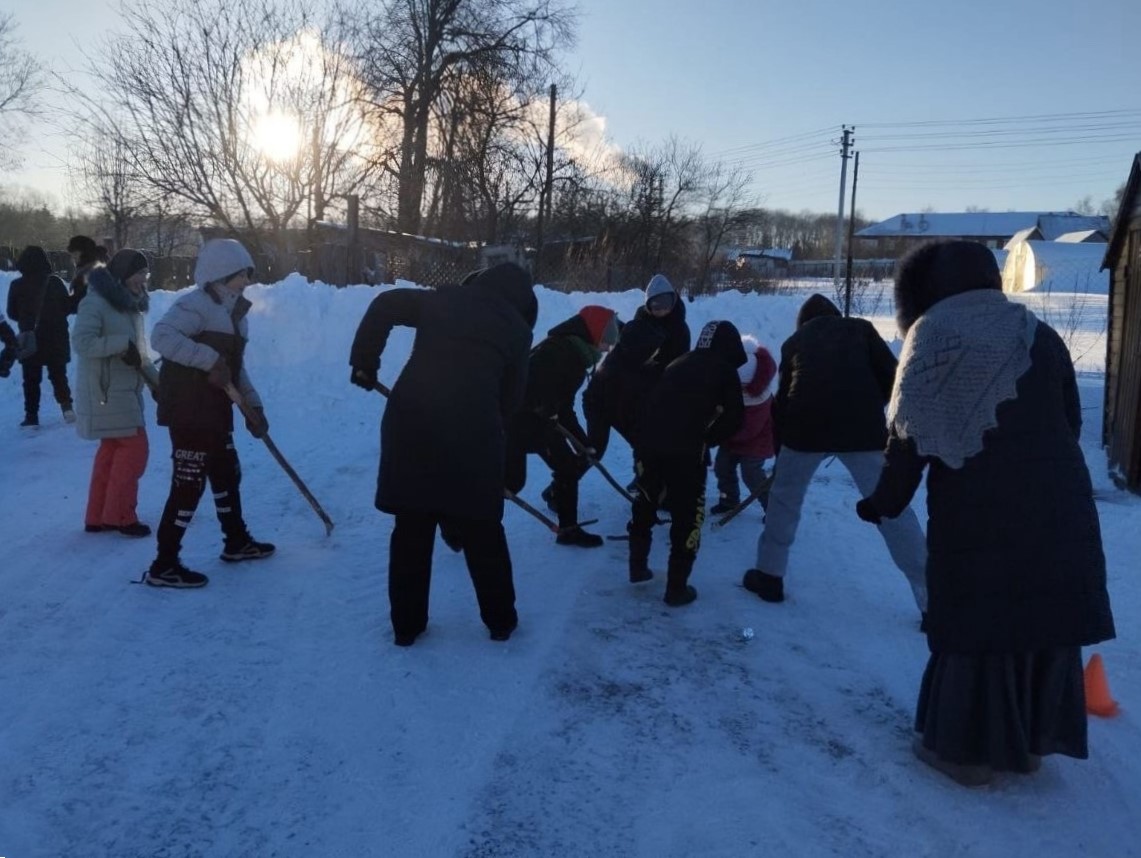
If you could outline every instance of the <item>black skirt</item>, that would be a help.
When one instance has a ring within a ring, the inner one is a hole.
[[[914,728],[922,735],[923,745],[948,762],[965,765],[986,765],[997,771],[1029,772],[1034,768],[1030,757],[1062,754],[1081,759],[1088,758],[1086,710],[1080,647],[1062,647],[1029,653],[972,655],[932,653],[922,679]]]

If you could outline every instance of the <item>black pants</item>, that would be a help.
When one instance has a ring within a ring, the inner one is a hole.
[[[213,494],[216,513],[228,546],[238,547],[249,538],[242,514],[240,491],[240,465],[231,432],[178,429],[170,427],[173,467],[170,491],[157,532],[158,559],[172,563],[178,559],[183,536],[193,517],[208,481]]]
[[[508,432],[506,455],[506,487],[513,492],[519,492],[526,484],[526,455],[536,453],[551,470],[555,494],[555,507],[560,528],[574,526],[578,520],[579,483],[588,465],[582,457],[575,453],[567,440],[549,420],[517,420]]]
[[[505,534],[501,523],[439,516],[433,513],[397,513],[390,543],[389,570],[389,596],[392,627],[396,635],[420,633],[427,626],[433,551],[437,526],[443,522],[462,543],[464,555],[474,587],[483,623],[492,630],[513,628],[517,622],[512,566]]]
[[[636,565],[645,568],[652,541],[652,529],[658,508],[665,508],[671,516],[670,547],[667,584],[669,588],[684,587],[689,577],[700,545],[701,531],[705,516],[705,495],[706,471],[700,450],[691,454],[672,456],[637,454],[636,460],[639,488],[633,505],[632,520],[628,528],[630,536],[630,562],[632,570]]]
[[[72,407],[72,398],[67,376],[67,363],[42,363],[33,359],[22,363],[23,390],[26,416],[38,416],[41,399],[41,386],[45,367],[49,380],[53,388],[54,398],[61,408],[68,409]]]

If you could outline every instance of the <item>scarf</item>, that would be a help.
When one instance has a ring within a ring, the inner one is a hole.
[[[1035,337],[1037,318],[1021,304],[1010,302],[1002,292],[990,289],[968,291],[937,302],[913,324],[905,340],[887,414],[889,424],[901,439],[913,438],[920,454],[937,458],[952,468],[961,468],[967,459],[983,450],[983,434],[997,424],[997,405],[1015,397],[1017,381],[1031,366],[1030,350]]]

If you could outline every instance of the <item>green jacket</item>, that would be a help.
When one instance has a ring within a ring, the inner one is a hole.
[[[145,425],[143,392],[146,385],[142,372],[157,386],[157,372],[149,359],[144,324],[147,295],[135,296],[104,268],[97,268],[89,276],[87,294],[79,304],[72,334],[72,347],[78,359],[74,399],[78,434],[83,438],[92,440],[130,436]],[[132,340],[142,357],[141,371],[123,362],[122,357]]]

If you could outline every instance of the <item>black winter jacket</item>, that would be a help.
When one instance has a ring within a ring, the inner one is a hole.
[[[773,403],[774,430],[777,443],[804,452],[842,452],[882,450],[887,438],[884,409],[890,397],[897,359],[869,321],[837,315],[818,316],[807,321],[782,344],[778,390]]]
[[[393,388],[382,419],[380,464],[375,504],[388,513],[418,512],[488,521],[501,521],[504,510],[505,423],[523,402],[532,334],[534,299],[529,280],[499,277],[493,268],[468,285],[437,291],[394,289],[374,298],[358,328],[349,359],[353,368],[375,372],[391,329],[399,324],[417,329],[412,352]]]
[[[686,319],[685,303],[679,299],[670,313],[661,319],[656,318],[642,306],[636,311],[634,319],[623,327],[619,341],[594,373],[583,395],[583,410],[587,421],[589,444],[601,456],[607,447],[611,428],[616,429],[632,446],[636,446],[635,433],[646,397],[662,377],[664,370],[670,363],[689,351],[691,339]]]
[[[17,264],[22,276],[13,281],[9,290],[7,304],[7,316],[14,322],[20,332],[35,330],[37,349],[30,362],[45,365],[67,364],[70,360],[70,338],[67,316],[75,312],[63,279],[51,273],[51,265],[45,251],[37,246],[29,246],[20,255]]]
[[[636,453],[673,456],[692,455],[699,461],[704,448],[716,447],[729,438],[739,429],[744,417],[744,404],[737,368],[748,360],[738,331],[732,323],[722,321],[708,323],[702,331],[695,348],[674,361],[667,367],[660,381],[649,394],[636,433]]]
[[[885,467],[870,501],[883,516],[895,517],[908,505],[927,467],[928,634],[931,651],[945,653],[991,653],[1030,652],[1052,647],[1090,645],[1116,635],[1106,587],[1106,566],[1090,477],[1079,443],[1081,411],[1073,368],[1067,348],[1055,331],[1040,321],[1031,350],[1032,367],[1018,380],[1016,397],[998,405],[996,427],[985,432],[983,450],[954,470],[935,458],[920,457],[912,441],[903,441],[893,432],[887,448]]]

